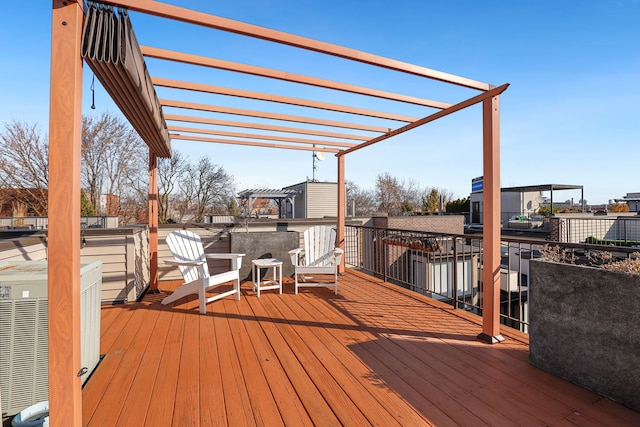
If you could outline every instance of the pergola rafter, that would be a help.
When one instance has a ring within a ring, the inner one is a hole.
[[[293,138],[281,136],[276,136],[260,134],[252,134],[233,132],[229,132],[217,130],[192,128],[177,126],[168,126],[168,130],[175,132],[197,133],[220,136],[228,136],[238,138],[260,139],[307,144],[321,145],[339,147],[352,147],[356,144],[343,142],[312,139],[298,138]]]
[[[84,3],[77,0],[53,0],[51,76],[49,213],[56,218],[49,230],[49,376],[50,420],[52,425],[81,425],[81,400],[80,379],[74,376],[79,367],[79,245],[80,155],[82,56],[91,65],[112,96],[120,100],[119,106],[128,119],[137,122],[137,128],[150,148],[149,169],[149,208],[151,289],[157,289],[157,156],[166,157],[171,154],[167,139],[287,149],[331,152],[337,155],[338,186],[337,244],[344,248],[345,202],[345,159],[347,154],[400,134],[477,103],[482,103],[484,199],[483,302],[483,331],[478,339],[492,343],[501,341],[499,318],[500,276],[499,97],[509,85],[496,87],[489,84],[329,43],[219,17],[151,0],[109,0],[102,3],[127,10],[281,44],[477,91],[468,99],[454,103],[432,100],[282,71],[152,47],[139,47],[132,31],[129,38],[135,45],[126,47],[132,52],[141,56],[133,59],[145,81],[140,91],[148,92],[135,103],[130,101],[132,84],[120,82],[128,70],[109,68],[84,55],[81,48]],[[377,98],[418,108],[431,108],[439,111],[418,119],[400,114],[384,113],[365,108],[249,91],[175,79],[146,76],[145,57],[173,61],[303,85]],[[157,100],[155,87],[179,89],[185,94],[200,92],[286,105],[363,116],[368,120],[383,120],[383,123],[357,123],[197,103],[186,100]],[[223,133],[212,128],[198,129],[166,125],[165,120],[310,135],[361,142],[357,145],[339,141],[317,142],[303,138],[279,138],[284,144],[260,142],[258,135]],[[245,122],[172,114],[170,108],[249,117],[259,121]],[[333,129],[348,129],[376,134],[374,136],[351,134],[330,130],[316,130],[315,125]],[[298,128],[266,124],[265,120],[296,122],[306,126]],[[157,104],[162,109],[152,118],[140,106],[153,110]],[[395,129],[389,127],[388,120],[406,124]],[[170,129],[197,135],[167,134]],[[207,134],[232,137],[236,139],[202,137]],[[143,104],[152,97],[150,107]]]
[[[396,93],[349,84],[277,70],[270,69],[190,54],[177,52],[145,46],[141,46],[142,54],[146,57],[173,61],[247,74],[301,84],[363,95],[422,106],[442,109],[448,107],[449,104]]]
[[[208,118],[170,114],[165,114],[165,119],[171,121],[205,124],[220,126],[239,128],[256,129],[278,132],[300,134],[319,136],[331,138],[344,139],[360,141],[368,141],[370,137],[362,135],[348,134],[324,131],[313,129],[277,126],[259,123],[241,122],[220,120]]]
[[[299,146],[283,144],[276,144],[257,141],[246,141],[232,140],[220,138],[210,138],[198,136],[192,136],[177,134],[170,134],[170,137],[175,140],[183,140],[204,142],[225,144],[249,146],[269,148],[291,149],[295,150],[316,151],[320,152],[337,153],[341,151],[336,148],[319,147]]]
[[[396,114],[376,111],[360,108],[296,98],[229,88],[174,80],[162,78],[153,78],[153,82],[155,86],[196,91],[207,93],[224,95],[279,103],[345,113],[405,122],[409,123],[417,120],[417,118]]]
[[[196,110],[233,115],[260,118],[325,126],[335,128],[342,128],[382,133],[387,132],[388,128],[363,124],[337,121],[292,115],[267,112],[268,111],[259,111],[221,106],[188,102],[174,100],[160,99],[160,105],[164,107],[171,107]]]
[[[151,0],[108,0],[101,3],[122,7],[129,10],[215,29],[317,52],[388,69],[483,91],[492,88],[489,84],[416,65],[317,40],[217,16]]]

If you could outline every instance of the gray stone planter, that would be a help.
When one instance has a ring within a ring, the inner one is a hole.
[[[266,258],[276,258],[283,261],[283,265],[282,269],[283,277],[292,275],[294,270],[289,258],[288,251],[299,247],[300,243],[299,233],[294,231],[277,231],[273,232],[232,232],[230,235],[230,253],[245,253],[246,255],[243,260],[240,275],[240,280],[251,280],[251,262],[253,259]],[[271,269],[261,271],[267,277],[271,277]]]
[[[640,276],[589,267],[572,265],[539,260],[531,260],[529,293],[530,313],[530,362],[534,365],[618,402],[640,412]]]

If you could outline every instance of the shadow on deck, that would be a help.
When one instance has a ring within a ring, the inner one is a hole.
[[[148,295],[143,302],[102,308],[101,352],[105,357],[83,389],[83,421],[85,425],[172,425],[176,426],[261,425],[475,425],[505,426],[510,425],[640,425],[640,414],[529,365],[527,335],[505,327],[505,343],[489,346],[474,338],[482,331],[479,317],[353,271],[340,278],[339,295],[326,288],[309,288],[294,296],[292,282],[286,281],[283,295],[267,290],[258,299],[247,282],[242,285],[242,300],[225,299],[208,305],[206,315],[199,315],[196,298],[184,298],[178,305],[161,306],[159,302],[178,282],[161,282],[162,294]]]

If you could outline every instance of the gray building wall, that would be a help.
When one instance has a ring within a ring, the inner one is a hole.
[[[337,183],[327,182],[305,182],[283,188],[286,190],[299,190],[301,193],[294,198],[294,207],[293,211],[296,218],[312,218],[337,217]]]

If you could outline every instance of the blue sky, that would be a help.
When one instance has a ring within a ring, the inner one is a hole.
[[[511,83],[501,98],[501,186],[548,184],[583,185],[587,202],[600,203],[640,190],[637,174],[640,148],[640,0],[453,0],[341,1],[327,0],[173,1],[169,3],[373,53],[492,84]],[[140,44],[176,50],[453,103],[474,96],[477,92],[223,32],[201,28],[133,13],[131,17]],[[474,177],[482,175],[481,108],[477,106],[346,156],[346,178],[363,187],[372,189],[377,175],[386,171],[404,181],[414,180],[422,186],[446,189],[456,197],[467,197]],[[45,133],[48,127],[51,14],[50,2],[37,2],[27,8],[22,2],[6,2],[0,21],[0,124],[13,120],[39,124]],[[194,158],[205,154],[236,177],[237,190],[258,187],[278,188],[301,182],[313,174],[311,152],[174,141],[173,147]],[[431,114],[434,110],[226,72],[149,60],[150,75],[345,104],[421,117]],[[252,101],[216,98],[212,95],[194,95],[192,101],[374,124],[380,123],[362,118]],[[95,110],[91,110],[91,70],[85,65],[83,113],[119,112],[97,82]],[[336,180],[336,160],[330,155],[318,165],[315,177],[323,182]],[[579,192],[554,193],[554,199],[580,198]],[[185,100],[168,89],[158,93],[160,98]],[[230,120],[243,120],[232,116],[207,116]]]

